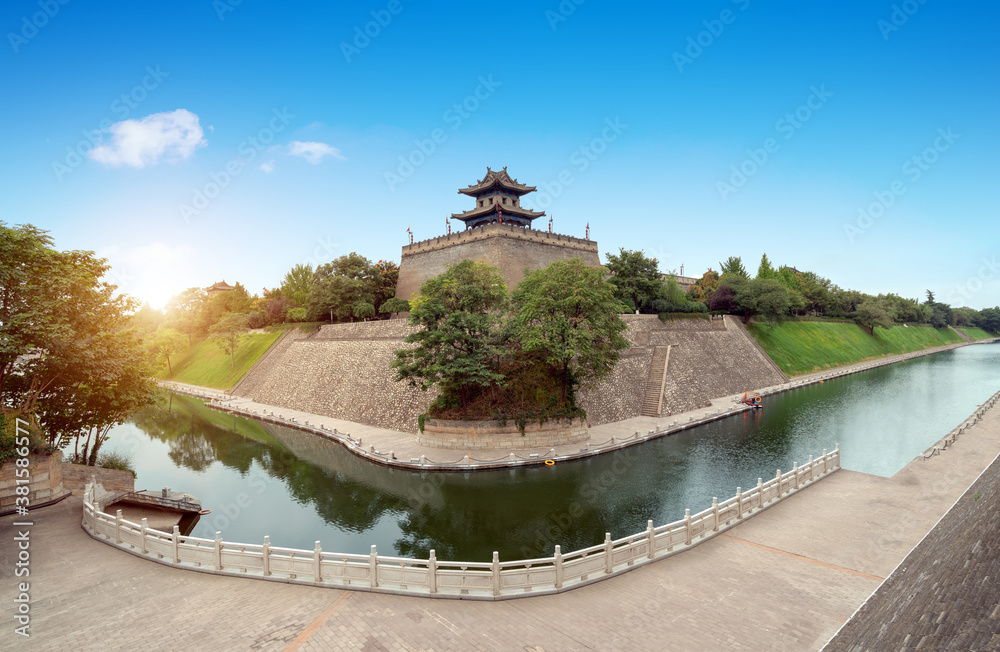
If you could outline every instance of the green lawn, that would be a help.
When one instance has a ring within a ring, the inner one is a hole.
[[[173,365],[173,374],[163,377],[170,380],[218,389],[229,389],[244,375],[281,335],[284,330],[276,330],[262,334],[254,334],[247,336],[236,351],[234,370],[229,355],[225,354],[211,339],[207,338],[195,342]]]
[[[958,329],[975,340],[982,340],[997,337],[979,328],[969,327],[960,328]]]
[[[876,327],[874,336],[856,324],[819,322],[787,322],[774,328],[758,323],[751,323],[749,329],[752,336],[787,375],[794,376],[886,356],[916,351],[964,341],[951,329],[939,330],[927,327],[898,325],[888,330]]]

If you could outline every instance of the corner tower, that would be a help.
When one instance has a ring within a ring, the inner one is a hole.
[[[451,214],[451,218],[462,220],[467,225],[465,230],[413,243],[403,247],[395,297],[409,300],[425,281],[446,271],[448,265],[465,260],[480,260],[499,268],[509,289],[521,281],[526,270],[543,268],[555,261],[579,257],[588,266],[600,266],[597,243],[587,238],[580,238],[532,229],[531,222],[546,213],[522,208],[519,199],[537,188],[519,183],[508,175],[506,168],[498,172],[487,168],[487,175],[475,184],[459,190],[460,194],[475,198],[476,206],[471,210]]]

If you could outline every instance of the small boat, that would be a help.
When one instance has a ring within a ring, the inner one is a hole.
[[[761,395],[755,392],[744,393],[742,398],[739,402],[749,406],[755,409],[762,409],[762,399]]]

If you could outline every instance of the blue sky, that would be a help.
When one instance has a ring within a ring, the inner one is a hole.
[[[995,196],[1000,42],[994,37],[1000,7],[992,3],[933,0],[898,2],[603,2],[598,0],[486,3],[391,1],[322,3],[234,0],[158,3],[9,0],[0,6],[2,111],[6,140],[0,170],[5,222],[48,228],[60,249],[87,249],[110,259],[118,286],[158,307],[185,287],[240,281],[252,292],[277,285],[289,267],[357,251],[373,260],[398,260],[410,227],[418,240],[444,234],[446,216],[472,207],[456,190],[505,165],[517,180],[540,188],[523,203],[554,216],[554,231],[583,237],[587,223],[602,252],[642,248],[665,268],[697,275],[735,254],[753,271],[765,251],[773,262],[819,273],[843,287],[921,298],[928,287],[949,304],[981,308],[1000,304],[1000,243]]]

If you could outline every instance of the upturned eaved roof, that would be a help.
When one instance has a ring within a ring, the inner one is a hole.
[[[218,291],[235,290],[235,287],[228,285],[224,280],[214,284],[208,288],[205,290],[209,292]]]
[[[481,180],[477,181],[477,184],[471,185],[464,189],[459,189],[459,193],[471,196],[479,196],[493,190],[498,186],[516,195],[523,195],[535,191],[537,187],[519,184],[516,179],[512,179],[507,172],[506,166],[500,171],[493,171],[488,166],[486,176]]]
[[[504,215],[509,213],[510,215],[530,219],[535,219],[546,214],[542,211],[534,211],[522,207],[511,205],[489,205],[458,213],[453,213],[450,218],[464,220],[474,219],[494,213],[499,209]]]

